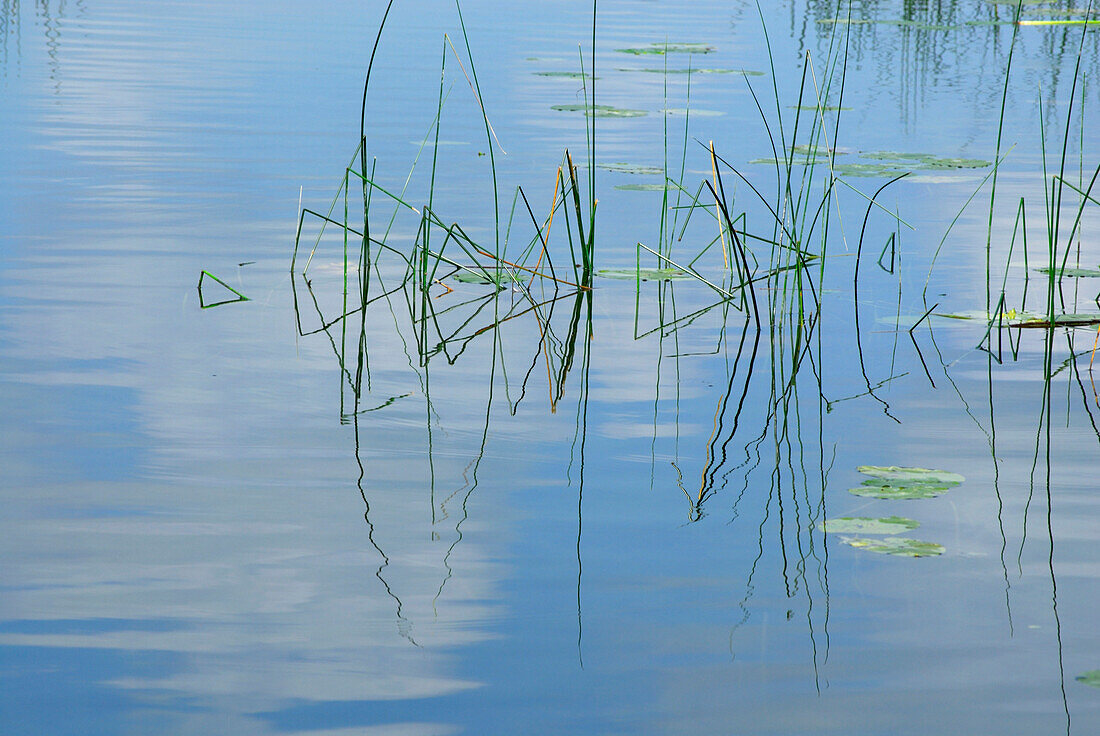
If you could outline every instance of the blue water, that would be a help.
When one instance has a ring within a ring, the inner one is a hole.
[[[868,214],[868,198],[894,174],[843,175],[828,209],[827,266],[808,285],[755,289],[760,302],[801,293],[807,312],[762,323],[700,282],[595,279],[591,297],[566,289],[502,289],[447,280],[428,291],[436,319],[418,323],[419,292],[400,288],[403,265],[392,253],[379,259],[367,313],[343,320],[343,236],[330,227],[308,267],[289,271],[301,207],[327,213],[358,143],[363,81],[384,3],[1,2],[0,27],[0,731],[6,734],[230,733],[239,734],[750,734],[1097,733],[1100,691],[1076,678],[1099,668],[1100,513],[1095,472],[1100,412],[1090,360],[1096,327],[987,331],[986,242],[990,241],[991,293],[1019,312],[1044,311],[1046,242],[1044,187],[1055,171],[1084,189],[1097,165],[1097,32],[1067,25],[1012,27],[1010,4],[861,2],[843,24],[829,2],[734,3],[621,0],[597,6],[595,102],[647,114],[595,120],[596,163],[669,168],[692,192],[712,174],[708,143],[746,179],[725,168],[723,187],[754,233],[772,237],[774,221],[749,184],[774,203],[777,186],[772,139],[791,138],[804,69],[804,102],[831,72],[845,83],[830,92],[829,135],[839,163],[908,165],[901,153],[993,161],[1005,97],[996,201],[990,218],[990,167],[921,169],[888,187]],[[583,103],[591,87],[552,72],[592,72],[591,8],[582,2],[463,5],[469,52],[454,4],[396,2],[376,54],[365,119],[375,183],[420,209],[427,203],[442,60],[446,62],[432,209],[491,251],[499,238],[514,259],[534,233],[517,185],[545,219],[566,148],[588,182],[585,115],[551,107]],[[662,192],[617,189],[662,178],[596,167],[596,269],[633,269],[640,251],[685,226],[686,209],[662,209]],[[918,559],[874,554],[818,527],[825,518],[899,515],[921,522],[908,536],[942,545],[943,555]],[[861,465],[919,466],[961,473],[966,481],[936,499],[897,502],[853,496]],[[412,251],[420,216],[373,194],[371,233],[399,251]],[[1070,246],[1070,265],[1098,268],[1100,209],[1087,203]],[[718,234],[706,197],[670,257],[682,265]],[[1058,309],[1096,313],[1097,279],[1063,280]],[[1025,19],[1080,19],[1087,2],[1025,4]],[[710,53],[633,55],[618,50],[671,43],[709,44]],[[555,268],[572,278],[562,209],[553,223]],[[716,245],[694,267],[720,287],[730,276]],[[1065,189],[1061,249],[1081,200]],[[205,281],[202,310],[196,286],[204,269],[247,298]],[[313,247],[318,221],[305,219],[300,259]],[[1014,230],[1024,197],[1029,261]],[[349,224],[362,228],[362,204],[351,196]],[[360,329],[370,358],[357,380]],[[884,243],[898,244],[890,273]]]

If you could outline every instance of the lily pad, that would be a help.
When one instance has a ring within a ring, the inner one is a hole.
[[[499,276],[494,275],[491,279],[484,274],[461,270],[451,276],[452,280],[462,283],[485,284],[496,283],[498,286],[507,283],[525,283],[525,277],[521,275],[516,275],[506,272],[501,272]]]
[[[624,118],[639,117],[647,115],[646,111],[642,110],[618,108],[606,105],[601,105],[587,106],[583,104],[563,104],[552,106],[552,110],[570,112],[583,112],[589,116],[609,118]]]
[[[583,79],[588,80],[592,80],[593,78],[591,74],[579,72],[561,71],[541,71],[533,73],[539,76],[555,78],[559,78],[579,80]],[[599,80],[599,77],[594,78]]]
[[[876,498],[886,500],[912,500],[933,498],[945,493],[958,484],[952,483],[941,483],[877,479],[871,479],[863,482],[861,486],[849,490],[853,495]]]
[[[1092,314],[1086,313],[1074,314],[1055,315],[1051,321],[1046,315],[1038,316],[1032,316],[1022,315],[1020,319],[1010,321],[1008,325],[1012,327],[1029,328],[1047,328],[1051,326],[1060,327],[1088,326],[1100,324],[1100,314]]]
[[[897,162],[914,165],[915,169],[979,169],[991,166],[992,162],[985,160],[964,158],[942,157],[924,153],[882,152],[884,151],[860,153],[862,158],[870,160]]]
[[[1100,688],[1100,670],[1093,670],[1085,672],[1080,675],[1076,676],[1075,680],[1091,687]]]
[[[898,516],[893,516],[878,519],[865,517],[844,517],[826,520],[819,525],[819,529],[828,533],[869,534],[874,535],[891,535],[912,530],[919,527],[919,522]]]
[[[906,538],[890,537],[876,539],[845,537],[842,541],[850,546],[875,553],[914,558],[936,556],[945,553],[945,548],[939,544]]]
[[[616,49],[620,53],[635,55],[664,55],[670,53],[704,54],[713,52],[717,49],[711,45],[700,43],[655,43],[644,47]]]
[[[1095,269],[1075,268],[1071,268],[1067,267],[1064,271],[1059,268],[1053,269],[1053,273],[1057,276],[1077,277],[1081,278],[1100,277],[1100,270]],[[1033,269],[1034,271],[1049,275],[1052,271],[1049,267],[1044,267]]]
[[[907,172],[909,170],[890,165],[863,163],[851,163],[834,166],[833,171],[836,175],[852,177],[872,177],[891,178]]]
[[[659,74],[740,74],[747,76],[764,76],[765,73],[761,71],[737,69],[708,68],[674,69],[650,68],[621,68],[617,71],[628,72],[637,72]]]
[[[621,163],[600,163],[597,167],[607,170],[619,173],[638,175],[664,175],[664,169],[659,167]]]
[[[649,184],[625,184],[615,186],[615,189],[626,191],[665,191],[665,184],[659,184],[651,183]]]
[[[677,269],[633,269],[605,269],[596,271],[596,275],[606,278],[621,280],[634,280],[639,277],[642,281],[654,280],[661,280],[684,279],[693,278],[687,273]]]
[[[949,471],[912,467],[886,466],[875,466],[865,465],[857,467],[857,472],[880,479],[912,482],[935,483],[957,485],[965,480],[963,475]]]

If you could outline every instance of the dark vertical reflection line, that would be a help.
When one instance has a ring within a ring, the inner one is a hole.
[[[990,429],[990,445],[994,472],[993,487],[997,503],[997,514],[998,526],[1001,539],[1000,558],[1005,587],[1004,594],[1006,611],[1010,632],[1010,637],[1014,635],[1014,626],[1011,605],[1011,585],[1008,574],[1005,556],[1007,545],[1007,539],[1004,523],[1004,504],[999,485],[1000,481],[999,464],[997,453],[997,442],[994,395],[993,378],[993,369],[994,359],[991,353],[987,353],[987,381]]]
[[[581,413],[579,426],[580,436],[577,506],[577,538],[576,543],[577,577],[576,595],[577,605],[577,649],[579,666],[584,669],[583,651],[582,584],[583,570],[582,549],[583,513],[584,462],[585,456],[589,383],[589,375],[591,363],[592,315],[591,291],[578,294],[578,298],[584,298],[586,303],[586,328],[581,339],[584,339],[583,366],[580,394]]]
[[[376,570],[375,575],[383,585],[388,596],[395,601],[399,634],[415,646],[420,646],[412,636],[411,624],[403,613],[403,604],[399,597],[395,594],[383,573],[390,563],[390,559],[374,538],[375,527],[370,517],[371,505],[364,488],[365,474],[365,467],[362,460],[359,428],[358,397],[356,397],[354,405],[353,423],[356,462],[359,470],[357,481],[357,486],[365,505],[364,520],[368,527],[368,540],[371,545],[382,558],[382,562]]]
[[[1053,501],[1051,485],[1051,447],[1052,413],[1051,390],[1054,331],[1055,327],[1052,320],[1046,330],[1044,395],[1045,407],[1045,476],[1047,508],[1046,518],[1048,535],[1048,565],[1052,594],[1052,608],[1056,629],[1060,691],[1066,720],[1066,734],[1069,736],[1071,729],[1071,719],[1065,685],[1064,654],[1060,618],[1058,611],[1057,581],[1054,568]]]

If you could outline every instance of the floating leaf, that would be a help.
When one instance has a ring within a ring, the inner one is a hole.
[[[590,106],[582,104],[564,104],[552,106],[552,110],[570,112],[583,112],[589,116],[599,117],[620,118],[640,117],[647,115],[646,111],[642,110],[618,108],[606,105],[598,105]]]
[[[974,169],[985,168],[992,165],[992,162],[979,159],[940,157],[925,153],[913,153],[883,152],[865,152],[860,154],[863,159],[896,162],[908,164],[913,164],[912,168],[919,170],[924,169]]]
[[[841,540],[852,547],[876,553],[907,557],[924,557],[937,556],[943,554],[945,550],[940,544],[905,538],[891,537],[875,539],[846,537]]]
[[[1085,672],[1080,675],[1076,676],[1075,680],[1091,687],[1100,688],[1100,670],[1093,670]]]
[[[865,517],[844,517],[826,520],[819,525],[819,529],[828,533],[838,533],[884,535],[891,535],[912,530],[919,527],[919,522],[898,516],[893,516],[878,519]]]
[[[651,183],[649,184],[627,184],[615,186],[615,189],[626,191],[665,191],[665,185]]]
[[[664,169],[659,167],[640,165],[636,165],[625,163],[600,163],[597,167],[607,170],[619,173],[638,175],[664,175]]]
[[[583,79],[588,80],[592,80],[593,78],[591,74],[579,72],[559,71],[541,71],[533,73],[539,76],[557,78],[561,78],[579,80]],[[599,76],[594,79],[599,79]]]
[[[1057,276],[1076,277],[1082,277],[1086,278],[1093,277],[1100,277],[1100,270],[1080,268],[1072,268],[1066,267],[1064,271],[1058,268],[1053,269],[1053,273]],[[1052,271],[1049,267],[1040,267],[1032,270],[1049,275]]]
[[[500,272],[499,276],[490,271],[491,277],[484,274],[465,270],[461,270],[450,276],[453,280],[461,283],[484,284],[494,283],[500,285],[507,283],[522,283],[526,280],[524,276],[517,274],[514,275],[505,271]]]
[[[716,50],[714,46],[701,43],[655,43],[645,47],[616,49],[620,53],[635,55],[664,55],[668,53],[679,53],[702,54],[710,53]]]
[[[637,72],[659,74],[740,74],[747,76],[764,76],[765,73],[761,71],[737,69],[707,68],[675,69],[649,68],[621,68],[617,71],[628,72]]]
[[[606,278],[621,280],[634,280],[638,278],[644,281],[655,280],[687,279],[693,277],[685,272],[677,269],[635,269],[605,269],[597,271],[596,275]]]
[[[875,466],[866,465],[857,467],[857,472],[877,478],[889,480],[910,481],[956,485],[964,481],[965,477],[960,474],[942,470],[933,470],[915,467],[883,466]]]
[[[939,483],[926,481],[871,479],[863,482],[861,486],[849,489],[851,494],[863,497],[870,497],[887,500],[911,500],[933,498],[941,495],[957,485],[957,483]]]
[[[1033,328],[1047,328],[1053,325],[1057,327],[1090,326],[1100,323],[1100,314],[1090,314],[1086,313],[1076,314],[1067,314],[1055,315],[1052,320],[1045,316],[1023,316],[1017,320],[1013,320],[1009,322],[1010,327]]]
[[[854,163],[836,165],[833,169],[834,173],[841,176],[858,177],[872,177],[891,178],[907,172],[906,169],[880,164]]]

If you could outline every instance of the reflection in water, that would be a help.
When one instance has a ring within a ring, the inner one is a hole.
[[[75,11],[75,18],[83,18],[86,12],[84,0],[71,3],[66,0],[34,0],[32,21],[34,25],[41,25],[43,45],[46,50],[48,77],[52,83],[54,95],[62,93],[62,61],[61,56],[64,25],[70,12]],[[0,75],[8,74],[13,63],[17,69],[23,52],[23,33],[24,13],[21,0],[0,0]]]

